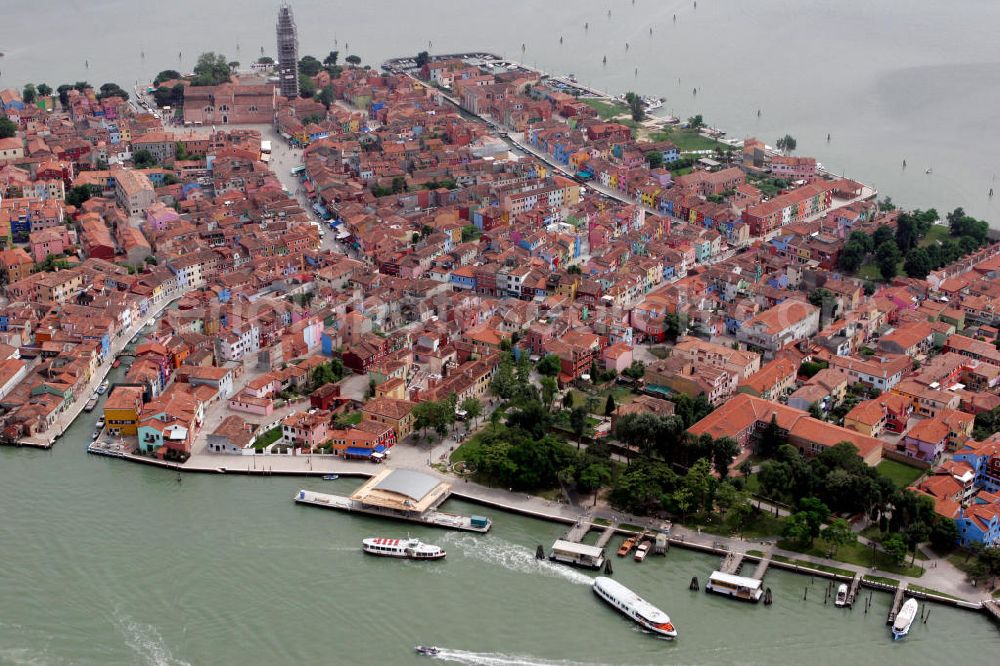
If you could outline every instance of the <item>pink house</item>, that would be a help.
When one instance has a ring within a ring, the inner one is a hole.
[[[171,223],[181,219],[179,214],[173,209],[160,202],[155,202],[146,209],[146,221],[149,229],[153,231],[164,231]]]
[[[43,229],[31,233],[29,237],[32,256],[35,262],[43,262],[48,255],[61,255],[74,244],[69,230],[61,226]]]
[[[606,370],[621,373],[631,365],[633,361],[633,352],[631,346],[623,342],[619,342],[605,348],[602,354],[602,358]]]
[[[281,391],[281,382],[279,377],[272,373],[266,373],[258,377],[251,379],[246,385],[242,393],[257,398],[263,399]]]
[[[331,412],[324,410],[319,410],[312,413],[298,412],[286,416],[282,421],[282,427],[283,443],[297,448],[314,449],[326,443],[329,438],[329,425]]]
[[[244,391],[232,397],[229,403],[229,409],[232,411],[258,415],[263,416],[270,416],[273,412],[273,401],[269,398],[259,398]]]

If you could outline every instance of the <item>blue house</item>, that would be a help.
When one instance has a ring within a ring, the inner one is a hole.
[[[966,546],[972,543],[977,543],[985,545],[993,545],[1000,544],[1000,498],[990,495],[982,499],[977,495],[970,501],[969,505],[960,509],[959,517],[955,519],[959,532],[961,545]]]

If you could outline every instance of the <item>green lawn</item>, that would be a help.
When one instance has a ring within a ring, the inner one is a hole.
[[[609,100],[595,99],[581,99],[582,102],[596,110],[598,114],[602,119],[609,120],[619,115],[630,112],[628,106],[623,103]]]
[[[879,282],[883,279],[877,265],[873,262],[869,263],[865,264],[860,268],[856,274],[858,278],[872,281]]]
[[[755,539],[772,538],[781,534],[783,527],[783,518],[777,518],[767,511],[761,511],[755,513],[743,527],[741,532],[720,514],[714,513],[709,516],[702,516],[698,519],[693,518],[683,522],[684,526],[693,529],[699,529],[703,532],[720,536],[732,536],[742,533],[743,537]]]
[[[871,575],[864,575],[862,580],[868,580],[873,582],[891,586],[896,587],[900,584],[899,580],[887,577]]]
[[[653,133],[649,137],[654,141],[666,140],[675,144],[681,152],[720,149],[724,151],[733,147],[711,138],[707,138],[699,134],[698,130],[675,128]]]
[[[952,599],[961,600],[961,598],[936,590],[913,584],[908,585],[908,590],[916,591]]]
[[[909,486],[924,473],[924,470],[906,465],[892,460],[883,459],[876,468],[879,473],[893,481],[900,488],[905,488]]]
[[[812,546],[804,548],[791,541],[782,540],[777,543],[780,548],[818,557],[822,557],[869,568],[874,566],[883,571],[913,577],[923,576],[924,571],[922,567],[909,565],[908,560],[902,565],[897,565],[890,563],[884,554],[878,554],[877,559],[873,561],[873,552],[871,548],[858,543],[850,544],[840,547],[832,558],[830,555],[830,548],[822,539],[817,539]]]
[[[835,567],[819,564],[804,560],[790,558],[780,555],[773,555],[771,559],[780,562],[797,565],[802,567],[809,568],[846,577],[851,577],[855,574],[852,571]]]
[[[919,245],[922,247],[928,246],[935,242],[942,241],[950,237],[950,232],[947,226],[935,224],[931,226],[926,236],[920,241]]]
[[[257,450],[262,450],[269,446],[282,437],[282,430],[281,426],[277,426],[264,434],[254,442],[253,448]]]
[[[482,433],[493,426],[490,424],[456,448],[450,455],[450,459],[452,463],[462,462],[468,459],[473,452],[478,452],[482,445]],[[501,423],[496,427],[505,428]]]

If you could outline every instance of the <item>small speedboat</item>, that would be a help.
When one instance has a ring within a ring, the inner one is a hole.
[[[326,474],[328,475],[323,475],[322,479],[327,481],[331,481],[339,479],[339,475],[335,474]]]
[[[835,606],[840,607],[847,605],[848,587],[845,583],[841,583],[838,588],[835,601]]]
[[[440,649],[436,647],[432,646],[415,646],[415,652],[422,655],[431,656],[435,656],[440,653]]]
[[[98,439],[100,435],[100,430],[96,431],[92,434],[92,440],[96,440]]]
[[[106,392],[109,387],[109,382],[105,381],[98,386],[97,391],[98,394],[102,395]]]
[[[620,547],[617,552],[617,556],[622,557],[628,556],[634,547],[635,547],[637,540],[635,536],[626,538]]]

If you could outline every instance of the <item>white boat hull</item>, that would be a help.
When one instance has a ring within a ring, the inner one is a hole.
[[[894,640],[899,640],[903,638],[908,634],[913,622],[916,618],[918,610],[918,604],[916,600],[911,598],[904,603],[896,617],[893,623],[892,630]]]
[[[592,588],[596,595],[613,608],[633,621],[646,630],[670,641],[678,635],[668,615],[639,597],[634,592],[610,579],[600,577],[595,580]],[[653,619],[652,621],[643,615],[643,611]]]

